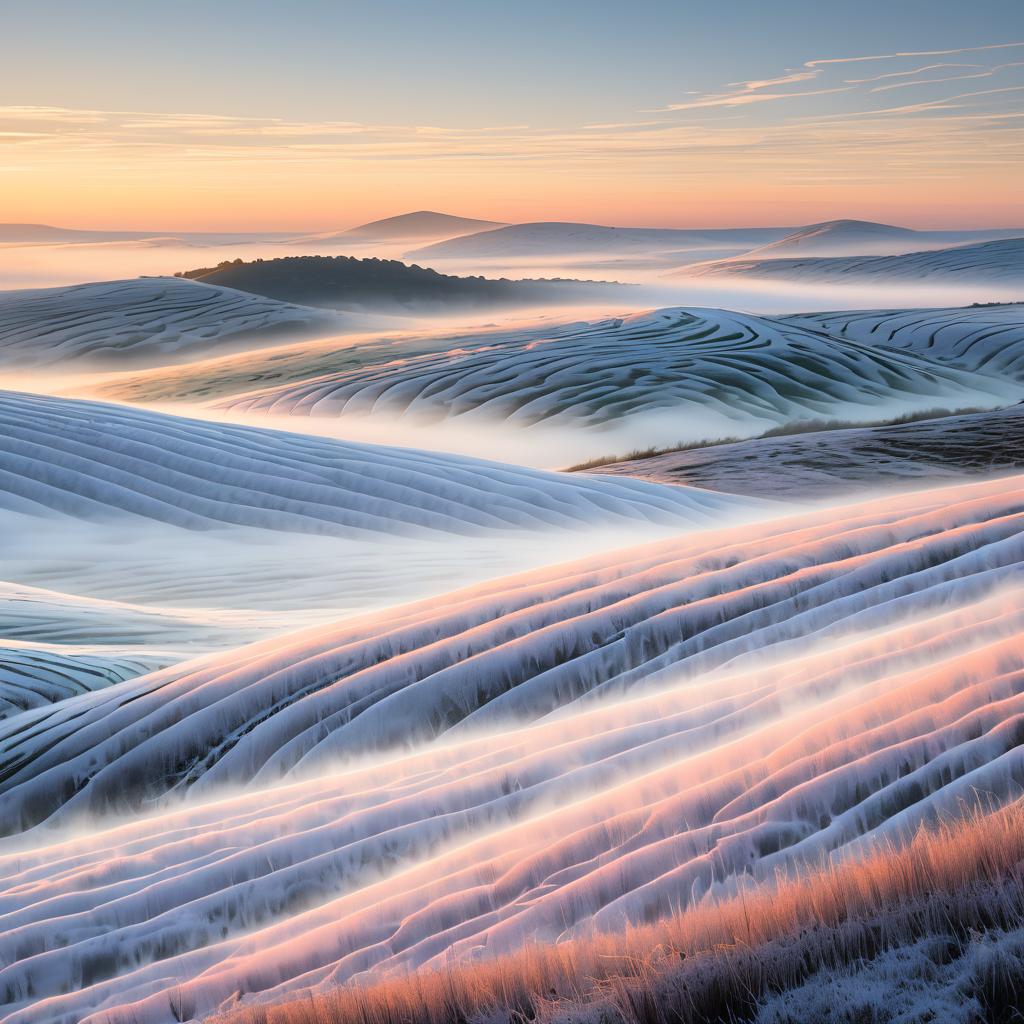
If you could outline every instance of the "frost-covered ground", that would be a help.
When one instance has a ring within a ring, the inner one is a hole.
[[[0,975],[9,1021],[171,1021],[179,987],[202,1012],[241,993],[271,997],[360,975],[515,950],[529,938],[546,941],[650,920],[803,859],[850,855],[957,809],[979,792],[1002,800],[1024,780],[1020,724],[1024,480],[1017,478],[932,491],[672,540],[545,570],[166,670],[9,719],[3,724],[0,817],[7,826],[1,949],[12,962]]]
[[[124,407],[4,391],[0,396],[0,546],[6,583],[0,584],[0,639],[67,645],[68,666],[85,664],[73,645],[138,645],[165,663],[431,593],[565,557],[621,544],[621,530],[650,537],[772,513],[772,506],[709,492],[631,481],[595,480],[415,450],[386,448],[170,416]],[[137,660],[111,673],[90,676],[95,684],[131,674]]]
[[[162,667],[176,660],[173,656],[145,650],[123,650],[107,645],[95,647],[82,646],[29,644],[6,639],[0,642],[0,719],[31,708],[47,706],[74,695],[102,688]]]
[[[0,298],[0,351],[25,363],[21,392],[0,391],[0,1016],[1,1024],[162,1024],[444,964],[472,964],[530,946],[611,933],[747,893],[806,863],[843,866],[982,800],[1001,805],[1024,785],[1024,476],[990,474],[1018,469],[1020,308],[767,316],[675,307],[622,317],[339,337],[265,346],[311,312],[180,281],[143,280]],[[564,451],[599,454],[821,419],[874,421],[907,412],[975,406],[998,411],[899,425],[750,441],[687,454],[702,486],[677,486],[680,465],[660,467],[658,480],[533,469],[568,464]],[[62,371],[101,356],[117,374],[73,380],[75,390],[133,405],[48,396]],[[835,977],[842,991],[878,986],[920,958],[908,942],[905,956]],[[824,1004],[809,978],[789,1006],[764,1004],[765,1022]],[[374,429],[402,448],[366,443]],[[339,437],[298,433],[328,423]],[[871,497],[887,476],[899,493]],[[241,349],[209,358],[210,344]]]

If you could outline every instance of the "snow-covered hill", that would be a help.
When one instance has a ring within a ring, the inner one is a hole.
[[[575,324],[559,328],[547,327],[545,332],[526,327],[513,333],[506,328],[478,328],[459,331],[418,331],[378,332],[347,338],[320,338],[192,360],[186,365],[155,368],[112,375],[92,386],[90,396],[143,405],[170,402],[198,403],[273,386],[310,379],[332,373],[456,349],[477,348],[512,337],[543,336],[559,330],[573,330]]]
[[[1011,304],[929,309],[873,310],[825,312],[783,317],[788,322],[814,330],[823,330],[834,336],[922,355],[941,363],[1024,381],[1024,304]]]
[[[103,688],[163,667],[177,659],[148,652],[121,651],[109,648],[70,647],[19,643],[5,639],[0,642],[0,720],[34,707],[45,707],[71,696]]]
[[[1024,238],[1010,238],[898,255],[879,256],[731,259],[685,267],[678,274],[683,277],[706,276],[752,277],[803,283],[859,284],[866,282],[889,285],[913,283],[975,283],[999,286],[1024,286]]]
[[[4,392],[0,394],[0,555],[5,583],[0,583],[0,638],[46,644],[130,646],[140,651],[170,652],[174,661],[439,592],[515,571],[621,545],[624,531],[637,540],[778,512],[774,506],[731,496],[635,481],[596,480],[420,451],[366,445],[170,416],[91,402]]]
[[[489,955],[659,916],[800,863],[851,854],[873,841],[898,841],[921,823],[962,812],[966,801],[1006,799],[1024,773],[1023,477],[929,491],[668,541],[552,568],[160,672],[13,717],[0,727],[0,819],[11,832],[44,821],[46,828],[7,840],[0,855],[0,1015],[5,1024],[165,1024],[244,999],[266,998],[424,964]],[[90,832],[49,832],[82,816]],[[144,817],[119,823],[106,816],[136,810]]]
[[[350,443],[308,436],[169,416],[125,407],[0,391],[0,509],[103,522],[115,517],[139,518],[197,531],[229,526],[354,538],[419,534],[470,535],[496,531],[578,528],[641,523],[677,526],[712,523],[742,505],[720,495],[631,481],[604,481],[420,451]]]
[[[221,406],[234,412],[406,420],[413,424],[465,421],[528,427],[571,428],[600,454],[610,451],[608,430],[627,420],[642,423],[633,435],[634,446],[757,432],[793,420],[837,416],[868,420],[934,406],[964,407],[994,405],[1014,400],[1021,390],[1007,382],[964,372],[916,356],[832,338],[787,322],[720,310],[670,308],[623,318],[569,325],[548,332],[490,334],[458,348],[319,376],[224,401]]]
[[[989,476],[1024,471],[1024,403],[1000,410],[932,418],[909,423],[844,429],[828,429],[786,436],[754,439],[615,462],[592,469],[599,474],[631,477],[790,501],[826,500],[857,492],[903,489],[937,484],[971,476]]]
[[[369,242],[407,240],[445,239],[506,226],[500,222],[461,217],[432,211],[418,211],[373,221],[339,232],[310,236],[310,240],[362,241]]]
[[[0,291],[0,365],[11,367],[63,366],[67,363],[122,364],[142,365],[243,341],[262,344],[291,335],[338,332],[341,323],[336,315],[223,288],[175,278],[145,278],[56,288]]]
[[[429,245],[409,252],[408,257],[428,261],[436,259],[455,260],[478,259],[542,259],[584,255],[602,256],[706,252],[705,259],[713,253],[742,252],[780,239],[793,232],[793,228],[670,229],[652,228],[623,228],[581,223],[551,222],[534,222],[481,231]]]
[[[1023,233],[1004,230],[921,231],[868,221],[844,219],[825,222],[802,228],[779,240],[750,251],[742,257],[742,261],[802,256],[831,257],[870,255],[895,255],[1017,236]]]

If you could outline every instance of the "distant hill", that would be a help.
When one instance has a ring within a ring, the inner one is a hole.
[[[1024,237],[999,239],[982,243],[913,252],[899,255],[875,256],[729,259],[686,267],[678,271],[673,277],[715,276],[747,277],[804,282],[901,284],[910,283],[976,283],[1024,286]]]
[[[608,295],[610,290],[625,287],[611,282],[587,282],[561,279],[541,280],[517,280],[451,276],[394,260],[340,256],[298,256],[249,262],[235,261],[176,275],[282,301],[334,309],[407,312],[462,308],[489,308],[521,305],[570,303]]]
[[[744,254],[743,259],[812,256],[830,257],[868,255],[898,255],[912,252],[1010,237],[1017,233],[1011,230],[923,231],[886,224],[859,220],[844,219],[815,224],[799,230],[779,240]]]
[[[73,242],[120,241],[136,240],[157,235],[159,232],[102,231],[69,229],[48,225],[11,223],[0,225],[0,244],[56,244]]]
[[[418,211],[367,223],[340,233],[343,237],[379,240],[418,239],[443,239],[497,228],[505,226],[500,222],[459,217],[431,211]]]
[[[185,232],[169,233],[165,230],[107,230],[73,229],[41,224],[13,223],[2,223],[0,227],[0,245],[51,245],[85,243],[144,242],[155,244],[210,245],[265,241],[281,241],[293,237],[295,233],[277,232]]]
[[[312,243],[361,247],[373,244],[397,243],[414,245],[443,240],[504,226],[502,223],[454,216],[430,211],[417,211],[364,224],[350,229],[305,235],[289,239],[289,244],[296,246],[308,246]]]
[[[795,230],[791,227],[767,228],[695,229],[622,228],[580,223],[539,222],[508,226],[442,241],[411,252],[410,257],[439,258],[486,258],[564,256],[576,254],[619,254],[712,249],[739,253],[781,239]]]

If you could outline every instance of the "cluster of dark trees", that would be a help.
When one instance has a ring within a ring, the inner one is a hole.
[[[622,286],[607,282],[560,279],[489,279],[481,276],[457,277],[395,260],[338,256],[298,256],[246,262],[240,259],[224,261],[213,268],[200,268],[175,275],[289,302],[338,309],[409,310],[460,307],[488,307],[583,301]]]

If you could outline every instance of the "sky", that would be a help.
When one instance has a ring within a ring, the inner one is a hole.
[[[661,226],[801,225],[842,216],[925,227],[1024,227],[1024,0],[859,0],[855,3],[653,0],[529,0],[219,1],[55,0],[32,4],[0,0],[0,221],[151,230],[332,230],[419,208],[505,221],[554,220]]]

